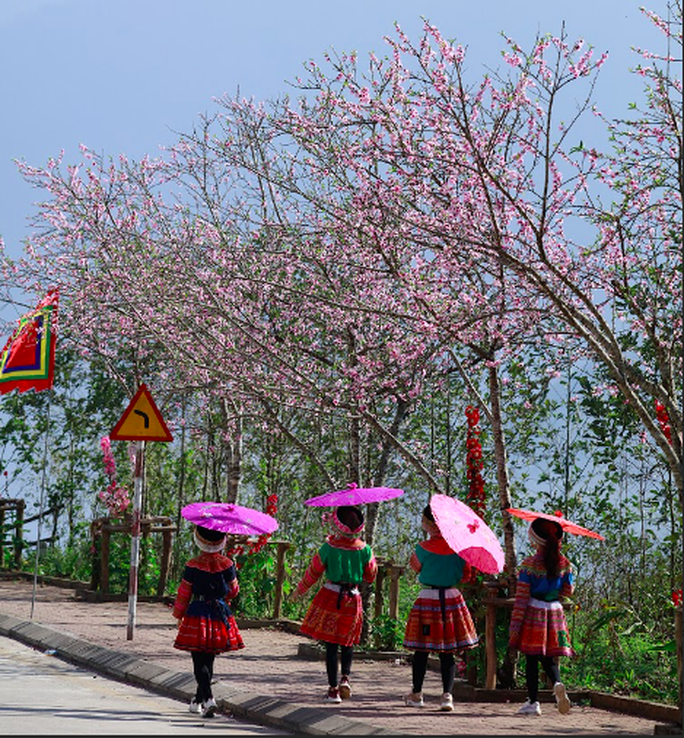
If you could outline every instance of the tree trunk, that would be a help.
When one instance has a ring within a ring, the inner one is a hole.
[[[225,442],[226,456],[226,471],[227,475],[226,484],[226,502],[231,503],[236,503],[238,499],[241,476],[242,448],[242,417],[237,409],[233,407],[233,418],[229,420],[228,405],[228,400],[224,399],[222,403],[222,409],[224,421],[224,431],[228,429],[229,425],[234,426],[234,432],[230,440]]]
[[[379,486],[383,485],[389,462],[391,453],[394,447],[387,437],[383,435],[382,442],[382,449],[378,465],[373,476],[373,486]],[[397,437],[401,424],[406,416],[409,405],[405,400],[398,398],[397,400],[395,413],[390,430],[391,437]],[[366,524],[366,541],[372,545],[374,538],[374,533],[377,525],[379,508],[379,503],[368,505],[368,514]]]
[[[500,401],[500,388],[497,368],[492,365],[489,369],[490,407],[496,466],[497,483],[504,535],[505,571],[509,576],[515,577],[517,564],[513,525],[511,516],[505,509],[512,506],[507,465],[507,458]]]
[[[506,512],[506,508],[511,507],[511,503],[506,450],[501,413],[500,396],[500,388],[497,367],[489,366],[489,381],[491,412],[497,479],[504,534],[505,565],[504,570],[508,575],[508,588],[509,596],[514,594],[515,589],[517,561],[512,520],[510,513]],[[507,648],[502,664],[498,671],[498,676],[501,688],[513,688],[515,684],[515,675],[518,652]]]
[[[185,503],[186,456],[186,419],[187,399],[184,394],[181,401],[181,416],[183,421],[181,425],[180,450],[180,466],[178,484],[177,504],[175,514],[175,524],[178,533],[181,529],[181,522],[182,518],[181,511]],[[173,549],[171,570],[175,579],[180,574],[179,567],[185,563],[181,561],[180,551],[181,537],[177,534],[173,540]]]

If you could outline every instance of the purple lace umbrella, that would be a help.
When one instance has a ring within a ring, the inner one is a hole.
[[[354,482],[348,485],[347,489],[323,494],[309,499],[305,501],[305,505],[316,506],[322,506],[336,507],[349,505],[351,506],[389,500],[401,496],[404,492],[400,489],[385,487],[374,487],[360,488]]]
[[[181,511],[181,515],[190,522],[209,529],[236,535],[244,535],[249,536],[273,533],[278,527],[278,523],[274,517],[254,509],[230,503],[204,502],[196,502],[185,506]]]
[[[459,500],[442,494],[434,494],[430,500],[430,506],[437,526],[450,548],[468,563],[480,571],[491,574],[495,574],[503,570],[505,556],[497,537],[480,516],[467,505]]]

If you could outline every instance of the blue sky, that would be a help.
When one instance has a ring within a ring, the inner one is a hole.
[[[325,50],[358,51],[362,60],[371,51],[384,54],[383,36],[392,33],[395,20],[417,41],[421,30],[421,14],[466,47],[473,80],[501,64],[502,30],[527,47],[538,32],[558,34],[563,20],[571,38],[582,37],[600,52],[611,52],[596,92],[601,108],[614,116],[624,113],[627,103],[638,95],[639,83],[627,70],[639,61],[630,46],[649,46],[660,39],[632,0],[577,0],[570,2],[531,0],[490,0],[484,4],[463,0],[345,0],[344,4],[305,0],[248,2],[232,0],[0,0],[0,233],[11,256],[21,255],[22,241],[31,233],[27,219],[38,196],[20,177],[12,160],[18,158],[39,166],[64,149],[66,162],[77,162],[80,142],[110,157],[122,152],[135,159],[175,140],[174,131],[189,131],[200,113],[213,110],[212,98],[237,92],[260,99],[282,96],[307,59],[322,60]],[[666,0],[655,0],[647,6],[666,15]]]

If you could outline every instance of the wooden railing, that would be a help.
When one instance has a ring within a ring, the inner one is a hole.
[[[91,523],[91,535],[93,539],[94,558],[92,569],[91,589],[98,590],[105,595],[110,593],[109,580],[110,537],[114,533],[132,533],[132,522],[128,521],[120,522],[113,522],[108,518],[98,518]],[[163,538],[162,554],[157,591],[158,596],[164,596],[169,574],[171,558],[173,534],[177,529],[171,518],[163,516],[154,516],[141,519],[140,523],[143,537],[153,533],[161,533]],[[99,563],[98,559],[98,538],[99,540]]]
[[[389,584],[388,611],[388,616],[394,619],[398,619],[399,583],[400,578],[404,572],[406,567],[395,564],[392,559],[386,559],[382,557],[376,557],[376,561],[378,565],[378,572],[375,582],[374,617],[378,617],[383,614],[384,606],[384,595],[383,588],[386,580]]]
[[[23,533],[25,502],[23,499],[8,498],[0,498],[0,567],[4,562],[4,552],[6,544],[5,537],[5,521],[7,513],[14,513],[14,522],[9,527],[14,527],[15,531],[13,544],[14,550],[14,566],[17,570],[20,569],[23,545]]]

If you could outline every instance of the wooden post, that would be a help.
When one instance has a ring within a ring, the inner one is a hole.
[[[377,619],[382,616],[384,604],[384,599],[383,588],[387,573],[387,564],[381,559],[377,561],[378,567],[377,573],[374,586],[374,618]],[[375,648],[379,648],[381,641],[381,634],[377,628],[374,635],[374,642]]]
[[[23,545],[23,535],[24,513],[25,504],[24,500],[18,500],[17,504],[15,524],[14,563],[15,567],[17,570],[21,568],[21,560]],[[40,541],[38,541],[36,545],[40,546]]]
[[[162,556],[160,564],[160,571],[157,589],[157,596],[163,596],[165,591],[170,567],[172,546],[172,528],[166,528],[162,530],[163,543]]]
[[[24,548],[23,537],[23,528],[25,524],[41,517],[40,514],[29,520],[24,520],[25,501],[21,499],[9,498],[0,498],[0,568],[5,566],[5,554],[8,547],[13,547],[13,565],[15,569],[20,569],[22,553]],[[7,512],[14,514],[14,520],[11,524],[7,522]],[[13,530],[13,535],[6,539],[6,535]]]
[[[389,610],[389,617],[393,619],[398,619],[399,582],[399,579],[405,568],[391,564],[389,573],[390,577]]]
[[[277,619],[281,617],[282,596],[282,592],[285,575],[285,554],[291,543],[284,541],[277,541],[277,548],[276,581],[275,585],[273,619]]]
[[[386,570],[384,566],[380,564],[377,574],[375,584],[374,618],[381,617],[384,603],[383,592],[383,586],[386,575]]]
[[[101,538],[100,564],[101,568],[100,580],[101,592],[105,594],[109,593],[109,560],[110,538],[111,533],[108,522],[104,522],[102,527]]]
[[[100,589],[101,568],[101,526],[97,524],[100,521],[92,521],[90,529],[92,544],[92,557],[91,570],[90,589],[93,591]]]
[[[485,632],[486,654],[486,681],[485,685],[486,689],[496,689],[497,669],[497,658],[495,634],[496,626],[497,604],[488,601],[486,608]]]
[[[5,531],[4,525],[5,523],[5,507],[0,506],[0,568],[4,568],[4,553]]]

